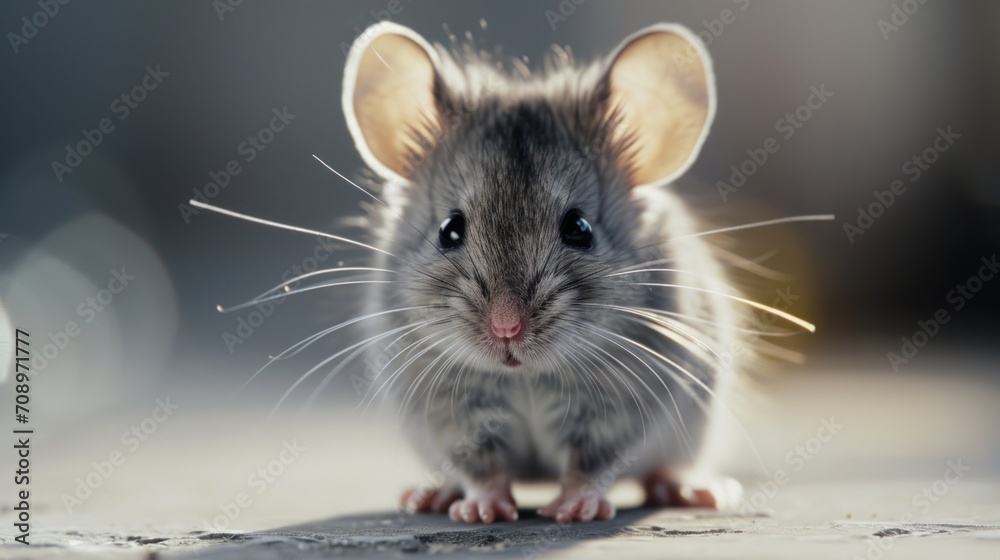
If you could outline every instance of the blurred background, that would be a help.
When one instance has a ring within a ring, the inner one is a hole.
[[[33,400],[47,453],[65,452],[72,459],[50,459],[46,478],[53,511],[67,511],[59,501],[102,453],[114,447],[123,426],[142,419],[163,395],[190,395],[187,406],[217,419],[174,429],[177,442],[206,430],[220,437],[195,447],[203,464],[222,460],[217,446],[255,433],[236,411],[260,420],[308,363],[282,364],[245,393],[232,393],[274,353],[354,312],[360,290],[298,296],[268,309],[219,314],[215,305],[240,303],[281,282],[286,271],[308,266],[318,240],[191,209],[192,196],[237,211],[323,231],[352,232],[339,221],[357,214],[363,196],[316,163],[313,153],[350,177],[363,168],[345,125],[339,102],[346,47],[371,23],[388,17],[439,43],[469,33],[480,46],[538,65],[555,44],[568,46],[580,60],[603,56],[635,30],[659,21],[682,22],[702,37],[715,61],[719,111],[700,159],[678,186],[720,225],[803,214],[836,214],[836,220],[747,233],[748,257],[766,254],[793,279],[757,282],[764,301],[776,289],[799,295],[793,310],[820,328],[800,346],[810,360],[795,369],[852,402],[850,410],[875,410],[901,400],[913,405],[897,432],[915,439],[867,437],[866,446],[905,458],[931,436],[996,458],[997,359],[999,280],[972,280],[1000,246],[1000,183],[994,170],[1000,139],[1000,2],[718,0],[695,2],[448,1],[72,2],[48,15],[36,0],[0,3],[0,28],[8,38],[2,50],[0,167],[0,321],[29,330],[36,355]],[[895,368],[888,357],[942,308],[949,318],[911,360]],[[815,431],[815,407],[788,388],[774,391],[773,415],[809,409],[805,432]],[[918,422],[944,394],[966,415],[943,427]],[[333,382],[319,398],[357,400],[347,375]],[[364,254],[344,248],[320,264],[360,264]],[[746,161],[771,137],[781,148],[753,167]],[[364,470],[364,461],[335,456],[332,471]],[[153,461],[149,471],[135,470],[135,481],[165,476]],[[0,387],[4,423],[13,393],[9,382]],[[9,341],[0,343],[4,369],[11,365]],[[167,499],[180,482],[146,500]],[[862,416],[863,423],[890,416]]]

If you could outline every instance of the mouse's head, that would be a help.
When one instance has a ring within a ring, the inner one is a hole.
[[[394,295],[409,304],[430,306],[411,319],[436,319],[471,362],[495,369],[498,365],[529,370],[550,369],[572,357],[574,347],[606,337],[617,328],[607,306],[635,302],[632,284],[611,273],[641,262],[639,248],[664,242],[657,229],[642,225],[645,210],[634,192],[671,182],[691,165],[705,138],[714,113],[714,86],[708,55],[692,32],[674,25],[656,25],[631,36],[607,59],[585,67],[574,66],[564,52],[536,77],[521,65],[520,75],[506,75],[479,54],[458,55],[431,46],[411,30],[392,24],[380,24],[363,33],[348,57],[343,104],[349,128],[366,163],[386,180],[383,198],[408,225],[392,217],[374,227],[383,228],[400,277]]]

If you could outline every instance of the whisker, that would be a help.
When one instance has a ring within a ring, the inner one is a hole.
[[[461,340],[457,340],[443,350],[439,352],[437,356],[427,364],[410,385],[405,392],[400,404],[400,408],[397,414],[397,418],[402,418],[403,411],[408,410],[409,404],[423,380],[430,371],[439,361],[444,360],[446,364],[453,357],[449,353],[451,349],[461,342]]]
[[[688,453],[694,456],[694,451],[690,439],[690,435],[685,425],[678,405],[672,392],[663,380],[650,365],[637,355],[619,344],[595,331],[593,326],[578,322],[578,326],[585,326],[589,331],[614,345],[647,368],[664,387],[674,407],[674,413],[670,412],[662,400],[640,376],[611,353],[584,338],[579,338],[582,342],[606,355],[620,365],[639,383],[658,405]],[[694,398],[698,398],[682,383],[677,384],[683,388]],[[653,424],[657,426],[659,438],[663,440],[662,430],[657,423]],[[652,420],[652,416],[647,412],[647,416]],[[671,375],[673,380],[672,372],[667,371],[668,375]],[[645,434],[645,427],[642,428]]]
[[[407,220],[393,208],[378,197],[339,172],[321,159],[317,155],[313,154],[314,158],[327,169],[349,184],[380,204],[396,217],[411,228],[453,266],[459,274],[468,277],[467,272],[463,269],[440,248],[434,243],[419,229]]]
[[[645,419],[648,418],[652,419],[645,407],[640,403],[631,383],[623,374],[612,366],[609,362],[589,348],[583,348],[590,355],[602,362],[621,384],[624,385],[635,405],[640,420],[643,437],[643,444],[646,445],[647,437]],[[619,398],[619,402],[624,408],[624,402],[617,387],[618,384],[611,380],[601,368],[595,368],[604,375],[615,391]],[[584,338],[581,333],[571,332],[570,336],[585,344],[592,344]],[[628,368],[616,359],[622,367]]]
[[[755,455],[759,464],[767,475],[770,476],[770,472],[766,465],[755,444],[736,414],[722,401],[718,397],[715,392],[700,379],[665,356],[653,349],[633,339],[629,338],[599,327],[593,327],[596,329],[607,333],[629,343],[662,361],[676,368],[683,373],[703,390],[713,398],[713,402],[717,403],[730,414],[742,432]]]
[[[189,202],[192,206],[251,222],[278,228],[327,238],[351,245],[367,249],[396,258],[408,263],[405,259],[382,249],[354,240],[320,231],[290,225],[274,221],[248,215],[225,209],[192,199]]]
[[[760,264],[778,252],[775,249],[755,259],[749,259],[731,251],[716,247],[715,249],[719,252],[721,259],[730,261],[735,266],[762,277],[781,282],[787,282],[791,280],[791,276]]]
[[[355,281],[349,281],[317,284],[264,297],[259,297],[240,304],[225,308],[220,305],[217,306],[217,310],[221,313],[228,313],[254,306],[258,304],[306,292],[325,288],[352,285],[383,284],[398,284],[398,281],[376,280],[357,280]]]
[[[669,242],[685,239],[736,231],[751,229],[787,223],[815,221],[831,221],[835,220],[835,216],[831,214],[825,214],[821,215],[808,215],[794,216],[768,220],[733,226],[725,227],[673,238],[668,241]]]
[[[268,418],[269,423],[284,402],[298,386],[311,376],[313,373],[340,356],[356,348],[367,345],[405,329],[411,327],[411,325],[406,325],[380,334],[351,345],[341,350],[329,357],[325,359],[302,375],[287,389],[272,410]]]
[[[644,307],[630,307],[630,309],[681,319],[680,323],[684,324],[688,321],[700,323],[720,328],[728,328],[726,324],[696,316],[677,312]],[[769,331],[757,330],[739,327],[731,327],[735,332],[762,337],[785,337],[800,336],[802,333],[798,331],[789,331],[783,330]],[[593,305],[601,305],[599,304],[590,304]]]
[[[713,283],[724,286],[729,287],[726,283],[719,278],[714,276],[681,269],[669,268],[644,268],[646,269],[628,270],[614,273],[606,275],[606,277],[616,277],[649,272],[667,272],[680,273],[707,279]]]
[[[341,370],[349,363],[358,356],[368,350],[367,346],[362,346],[357,349],[349,356],[340,362],[334,369],[329,372],[311,394],[304,405],[304,409],[308,409],[326,386],[336,375]],[[403,328],[410,326],[414,327],[402,334],[387,345],[387,348],[390,348],[399,341],[422,327],[441,321],[442,320],[432,320],[430,321],[424,321],[415,325],[405,325]]]
[[[605,308],[643,318],[657,325],[682,335],[688,341],[695,344],[697,348],[691,348],[685,341],[679,340],[669,335],[665,335],[669,339],[680,344],[689,350],[696,352],[700,350],[716,357],[722,364],[724,361],[717,351],[702,340],[681,327],[672,324],[652,314],[636,310],[632,308],[605,304],[588,304],[584,303],[583,305]],[[638,321],[635,317],[630,317],[641,324],[646,324],[642,321]]]
[[[288,291],[288,287],[293,284],[308,278],[320,275],[342,272],[381,272],[399,274],[395,270],[379,268],[365,267],[337,267],[333,268],[322,269],[302,274],[287,280],[260,294],[256,297],[264,297],[280,290]]]
[[[322,330],[291,346],[276,356],[270,358],[268,362],[250,377],[236,392],[242,391],[248,385],[261,373],[276,361],[286,359],[296,355],[323,337],[328,335],[340,329],[362,321],[388,314],[417,310],[431,309],[435,306],[414,306],[412,307],[398,308],[374,313],[354,318],[336,325]]]
[[[764,304],[738,296],[708,289],[674,284],[650,283],[636,283],[633,285],[685,289],[702,292],[725,297],[768,312],[783,318],[803,328],[811,333],[816,332],[816,327],[811,323],[788,313]]]
[[[831,221],[835,219],[835,215],[828,214],[824,215],[810,215],[794,216],[720,228],[692,234],[675,237],[667,240],[647,245],[628,251],[628,253],[634,253],[642,250],[672,243],[681,240],[694,238],[722,233],[751,229],[787,223],[813,221]]]
[[[387,393],[392,390],[392,386],[405,369],[436,346],[452,337],[458,333],[455,333],[438,340],[416,354],[407,359],[401,366],[387,378],[372,395],[365,406],[362,413],[366,413],[368,409],[384,389]],[[422,338],[401,351],[397,355],[390,359],[375,377],[377,379],[386,368],[400,355],[412,348],[418,347],[425,342],[430,339],[460,328],[459,326],[452,326],[452,327],[432,333]]]

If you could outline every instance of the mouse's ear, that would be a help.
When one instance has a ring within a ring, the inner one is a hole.
[[[412,162],[428,149],[432,134],[440,120],[434,94],[438,62],[437,53],[423,38],[408,28],[387,21],[367,28],[352,45],[346,63],[342,104],[348,126],[358,149],[368,166],[382,177],[406,177],[412,172]]]
[[[716,96],[711,59],[699,38],[686,28],[675,24],[657,24],[644,29],[627,38],[611,56],[603,81],[608,113],[618,118],[611,138],[629,146],[622,152],[627,161],[620,162],[631,170],[633,185],[670,182],[684,173],[696,158],[706,137],[715,112]]]

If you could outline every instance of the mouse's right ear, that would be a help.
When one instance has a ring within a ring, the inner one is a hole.
[[[346,63],[342,101],[346,121],[360,154],[371,169],[384,178],[407,177],[412,171],[414,161],[422,157],[430,147],[440,119],[440,112],[435,101],[435,89],[437,81],[438,54],[422,37],[408,28],[389,22],[383,22],[367,28],[351,46]]]

